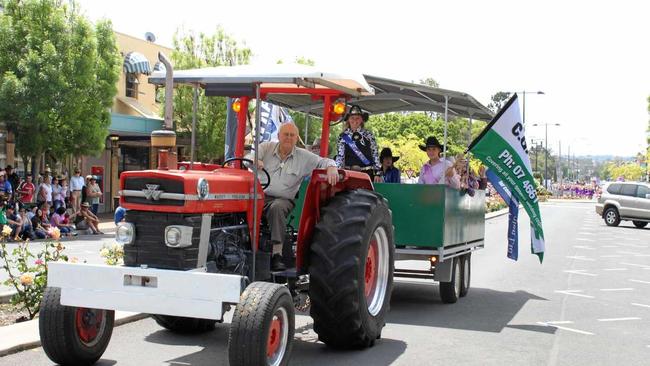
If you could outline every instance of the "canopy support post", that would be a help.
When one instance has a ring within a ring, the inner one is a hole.
[[[445,158],[446,160],[447,154],[446,156],[447,152],[448,128],[448,108],[449,96],[445,94],[445,104],[444,125],[444,145],[443,158]]]
[[[251,282],[255,282],[256,268],[256,255],[259,238],[258,236],[260,217],[258,221],[258,174],[259,152],[259,142],[261,130],[260,124],[261,114],[260,108],[261,104],[260,95],[260,84],[256,84],[255,88],[256,90],[256,98],[255,119],[256,117],[255,131],[253,143],[254,147],[254,163],[252,168],[254,177],[253,184],[253,228],[252,243],[251,247],[252,251],[252,277]]]
[[[198,100],[198,84],[195,84],[193,90],[193,98],[192,121],[191,144],[191,151],[190,170],[194,169],[193,168],[193,164],[195,160],[196,133],[197,108]]]
[[[307,148],[308,142],[308,131],[310,120],[310,113],[311,109],[309,109],[305,117],[305,137],[304,141],[305,145],[305,148]]]
[[[330,116],[331,106],[331,96],[325,94],[324,98],[323,121],[320,146],[320,156],[325,157],[329,155],[328,149],[329,145]]]

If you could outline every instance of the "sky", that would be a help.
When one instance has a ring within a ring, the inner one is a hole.
[[[570,148],[572,155],[612,155],[631,156],[645,150],[649,116],[647,99],[650,94],[650,2],[622,0],[618,1],[507,1],[503,0],[477,1],[322,1],[224,1],[79,0],[82,10],[91,20],[110,18],[116,31],[144,38],[145,32],[152,32],[160,44],[171,46],[174,33],[179,28],[189,31],[212,33],[219,24],[232,36],[253,50],[253,63],[273,63],[280,59],[289,62],[300,56],[314,60],[319,67],[336,72],[358,72],[407,81],[433,77],[443,88],[466,92],[487,106],[492,95],[499,91],[543,91],[544,95],[526,94],[527,139],[545,139],[545,127],[531,124],[548,124],[548,147],[556,153],[560,145],[564,156]]]

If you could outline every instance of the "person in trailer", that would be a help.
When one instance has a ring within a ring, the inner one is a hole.
[[[399,160],[399,156],[393,156],[391,148],[383,148],[380,154],[380,159],[382,168],[380,174],[384,183],[401,183],[401,177],[400,170],[393,165],[393,164]]]
[[[357,105],[352,105],[344,117],[346,128],[339,136],[337,147],[336,163],[338,167],[350,170],[362,171],[368,174],[374,182],[381,182],[379,175],[381,168],[376,140],[372,132],[364,128],[365,123],[369,118],[369,114],[365,112]]]
[[[457,189],[460,189],[460,177],[454,168],[453,163],[448,160],[440,158],[444,147],[435,136],[429,136],[426,140],[424,145],[418,145],[421,150],[426,152],[429,159],[422,167],[419,176],[418,183],[423,184],[446,184],[450,187]]]

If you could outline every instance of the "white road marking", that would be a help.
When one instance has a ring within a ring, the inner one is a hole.
[[[646,281],[633,279],[629,279],[630,282],[633,282],[646,284],[650,284],[650,281]]]
[[[583,241],[594,242],[596,241],[592,239],[582,238],[577,238],[578,241]]]
[[[604,258],[619,258],[623,256],[621,255],[602,255],[599,257]]]
[[[543,322],[538,322],[536,323],[545,326],[552,327],[563,330],[577,333],[585,335],[593,335],[595,334],[590,332],[574,329],[565,327],[551,324]]]
[[[607,289],[600,289],[600,291],[632,291],[635,289],[633,288],[611,288]]]
[[[622,251],[618,251],[616,252],[620,254],[633,255],[640,255],[640,253],[634,252]]]
[[[581,235],[596,235],[595,233],[591,232],[579,232],[576,234]]]
[[[600,247],[605,248],[617,248],[620,246],[614,245],[603,245]]]
[[[629,263],[625,262],[621,262],[620,264],[644,268],[645,269],[650,269],[650,266],[639,264]]]
[[[565,270],[562,272],[569,273],[578,275],[593,276],[598,276],[597,274],[589,273],[585,272],[588,270]]]
[[[585,291],[582,290],[557,290],[553,292],[569,295],[586,298],[594,298],[594,296],[579,294]]]
[[[641,320],[641,318],[637,317],[627,317],[623,318],[612,318],[596,319],[599,321],[603,322],[622,321],[637,320]]]
[[[575,245],[574,248],[583,249],[591,250],[595,250],[596,248],[585,245]]]
[[[631,305],[637,306],[641,307],[650,308],[650,305],[643,304],[637,303],[631,303]]]
[[[606,271],[625,271],[629,269],[626,268],[607,268],[602,270]]]
[[[572,324],[575,322],[571,321],[549,321],[545,323],[550,324],[556,325],[559,324]]]
[[[595,261],[595,259],[590,258],[583,256],[566,256],[566,258],[569,258],[577,260],[588,261]]]

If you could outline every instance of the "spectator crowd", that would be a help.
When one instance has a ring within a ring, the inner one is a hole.
[[[103,234],[99,229],[99,221],[97,213],[102,193],[96,177],[91,175],[82,177],[78,168],[74,170],[73,175],[70,179],[62,175],[53,175],[49,167],[36,179],[29,173],[22,177],[15,173],[12,166],[8,165],[4,170],[0,170],[0,224],[9,226],[12,231],[10,240],[44,239],[53,236],[55,227],[62,236],[76,236],[80,230],[94,234]]]

